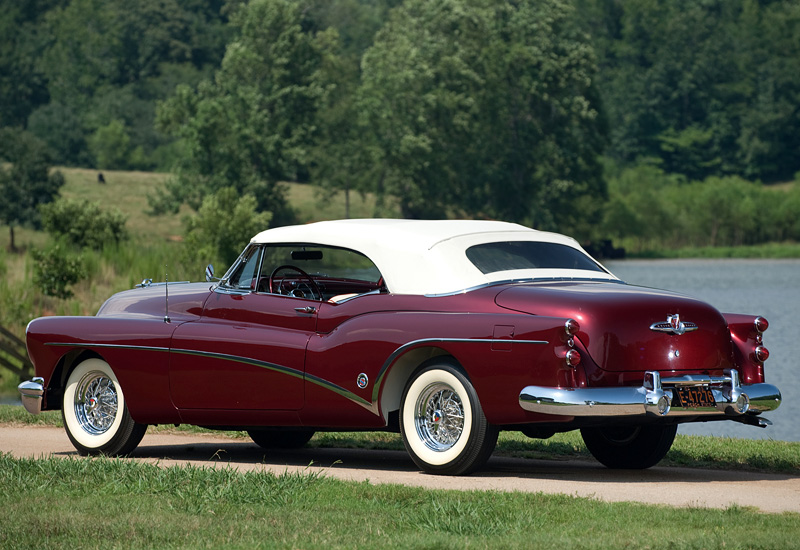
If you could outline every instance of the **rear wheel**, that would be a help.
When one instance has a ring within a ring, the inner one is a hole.
[[[66,385],[62,408],[62,417],[67,434],[72,443],[81,455],[100,454],[115,456],[128,454],[134,450],[144,436],[147,426],[134,422],[128,411],[122,389],[113,371],[107,363],[100,359],[92,358],[82,362],[71,372]]]
[[[677,424],[666,425],[629,426],[585,428],[581,429],[581,435],[588,449],[597,460],[609,468],[616,469],[645,469],[655,465],[667,454],[674,440],[677,430]]]
[[[291,430],[263,429],[265,430],[248,430],[248,434],[255,443],[261,447],[267,449],[289,449],[303,447],[311,438],[316,433],[312,430],[299,429]]]
[[[450,363],[437,363],[423,368],[409,381],[402,398],[400,416],[400,428],[405,446],[413,461],[425,472],[446,475],[466,475],[484,466],[494,449],[499,431],[487,421],[473,386],[463,373]]]

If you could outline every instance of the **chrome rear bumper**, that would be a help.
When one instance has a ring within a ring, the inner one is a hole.
[[[726,370],[724,377],[690,375],[663,379],[658,371],[646,371],[642,387],[564,388],[529,386],[522,390],[519,397],[519,406],[528,411],[554,415],[579,417],[660,416],[709,416],[722,414],[737,417],[745,415],[756,415],[778,408],[781,402],[781,393],[777,387],[764,383],[740,385],[738,370]],[[677,407],[674,391],[678,386],[689,387],[710,387],[716,404],[708,407]]]
[[[41,412],[42,398],[44,391],[44,379],[40,377],[34,377],[32,380],[24,382],[18,385],[18,389],[21,395],[21,401],[26,410],[33,415],[37,415]]]

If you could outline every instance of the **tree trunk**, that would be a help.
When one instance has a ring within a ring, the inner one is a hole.
[[[14,226],[11,224],[9,224],[10,236],[10,242],[9,249],[12,253],[17,251],[15,244],[15,239]]]

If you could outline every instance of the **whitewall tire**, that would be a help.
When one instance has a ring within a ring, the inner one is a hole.
[[[146,425],[135,423],[128,412],[124,394],[117,378],[108,363],[100,359],[92,358],[81,362],[70,374],[66,383],[62,409],[63,422],[69,439],[81,455],[93,454],[120,455],[129,454],[140,442],[146,430]]]
[[[466,475],[483,466],[491,455],[496,444],[498,429],[487,422],[474,388],[467,378],[455,365],[448,362],[436,362],[420,369],[409,381],[405,389],[401,403],[400,418],[400,428],[405,446],[413,461],[423,470],[429,473],[449,475]]]

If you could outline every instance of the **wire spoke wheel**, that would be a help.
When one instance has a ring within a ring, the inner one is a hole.
[[[62,409],[62,416],[68,437],[81,455],[93,454],[122,455],[129,454],[140,442],[146,430],[147,425],[136,423],[129,414],[122,388],[116,376],[107,362],[97,358],[90,358],[78,364],[68,377],[65,388]]]
[[[416,427],[419,436],[427,446],[436,451],[442,451],[452,448],[460,438],[464,428],[464,412],[461,400],[451,387],[445,384],[433,384],[420,394],[417,404]]]
[[[463,475],[473,472],[484,465],[495,447],[498,430],[486,420],[475,390],[468,378],[456,365],[446,361],[439,360],[428,365],[424,365],[409,379],[402,397],[400,415],[400,428],[404,444],[412,459],[421,469],[429,473],[449,475]]]
[[[75,415],[82,428],[89,433],[97,435],[105,433],[111,428],[118,412],[118,401],[116,387],[113,381],[105,376],[102,372],[94,371],[87,374],[78,384],[77,395],[75,401]]]

